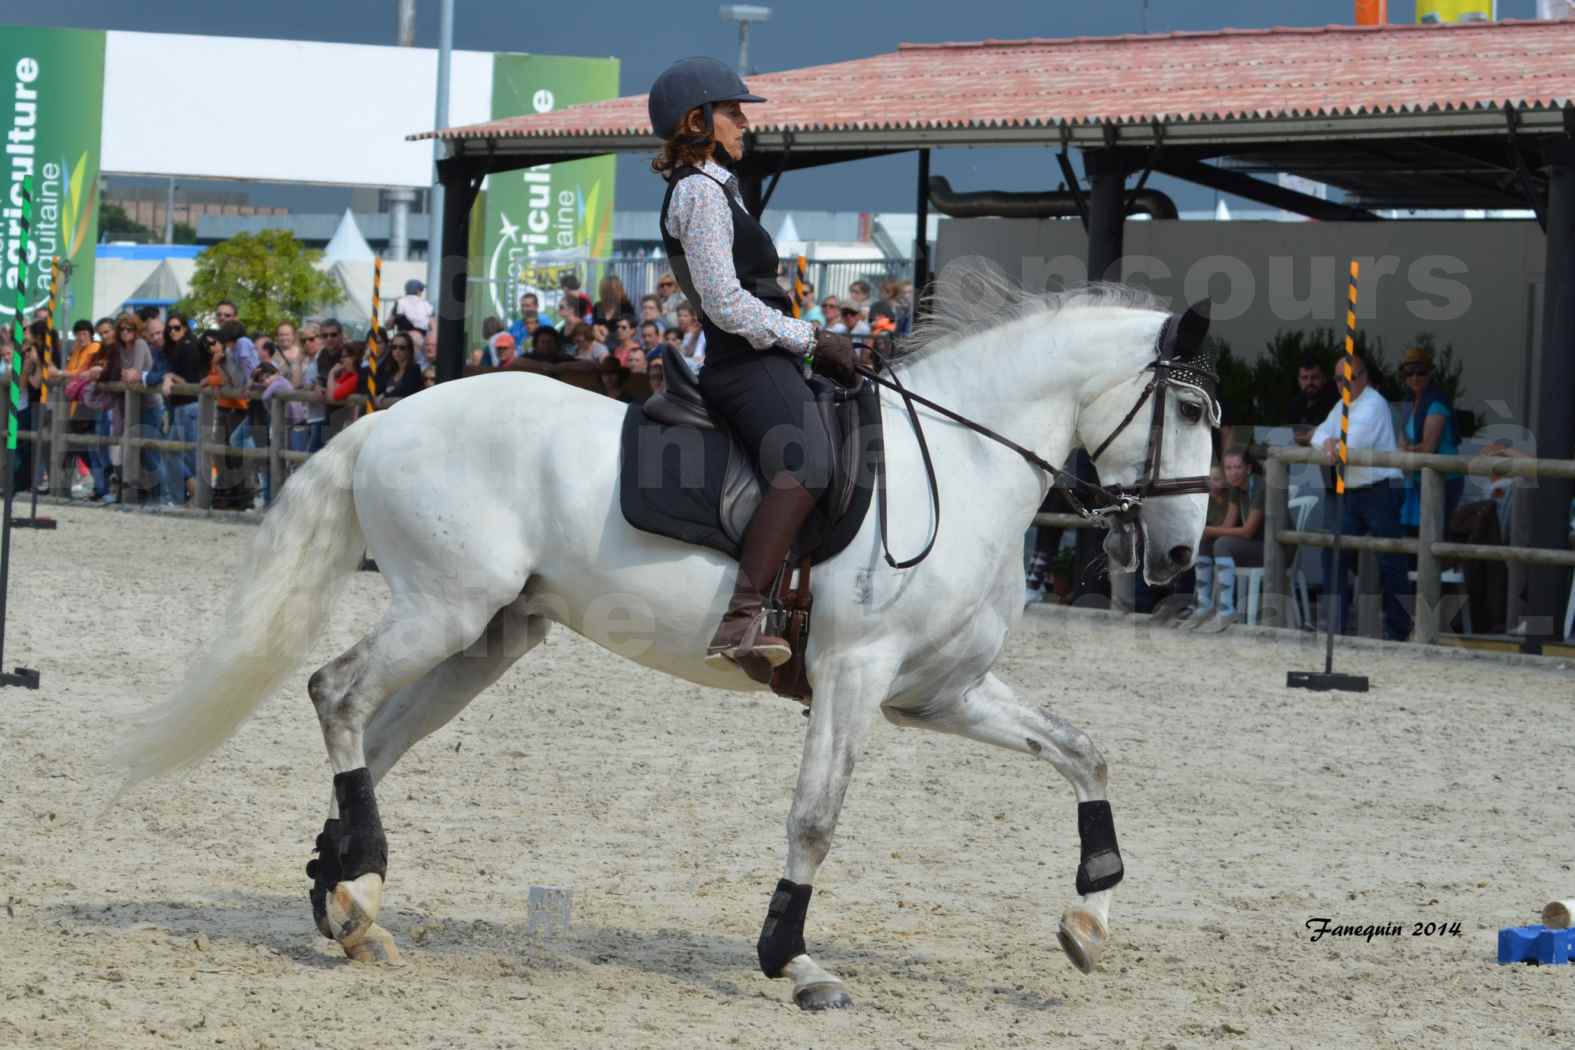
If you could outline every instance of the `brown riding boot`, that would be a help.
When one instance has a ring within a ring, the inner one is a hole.
[[[779,475],[769,487],[743,538],[736,585],[727,610],[707,650],[706,663],[715,667],[734,662],[751,670],[763,662],[773,669],[789,661],[792,649],[784,639],[764,632],[763,590],[771,585],[804,521],[818,499],[790,476]]]

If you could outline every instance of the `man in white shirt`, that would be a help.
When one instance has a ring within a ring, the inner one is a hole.
[[[1345,471],[1346,488],[1340,530],[1343,535],[1370,535],[1387,538],[1401,538],[1400,507],[1403,495],[1401,470],[1391,467],[1350,466]],[[1351,397],[1347,443],[1350,450],[1397,451],[1389,403],[1370,385],[1367,361],[1358,357],[1348,382],[1345,362],[1335,365],[1336,377],[1342,390],[1349,386]],[[1386,638],[1401,642],[1410,636],[1411,620],[1400,598],[1407,590],[1406,560],[1402,554],[1379,554]],[[1338,401],[1312,435],[1310,445],[1323,448],[1330,464],[1337,462],[1342,406]],[[1342,585],[1340,624],[1347,620],[1351,588]],[[1332,550],[1324,549],[1324,580],[1333,581]],[[1355,564],[1355,556],[1342,557],[1342,573]]]

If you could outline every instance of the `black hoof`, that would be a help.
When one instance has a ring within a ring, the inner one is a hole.
[[[852,1008],[854,1002],[840,983],[831,982],[808,985],[795,994],[795,1002],[803,1011],[820,1011]]]

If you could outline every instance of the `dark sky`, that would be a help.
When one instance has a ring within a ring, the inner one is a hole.
[[[1354,0],[1106,0],[1100,4],[1062,0],[909,0],[871,4],[834,0],[763,1],[773,8],[773,21],[752,30],[749,59],[755,71],[772,71],[863,57],[893,49],[898,43],[1040,36],[1107,35],[1141,30],[1160,31],[1350,23]],[[585,0],[550,3],[455,0],[456,48],[618,57],[621,61],[621,94],[643,93],[666,64],[679,57],[704,53],[732,63],[737,59],[736,26],[721,21],[715,0]],[[88,28],[297,39],[370,44],[395,43],[395,0],[268,0],[262,4],[192,0],[61,0],[53,4],[0,0],[0,24],[49,24]],[[836,210],[907,210],[913,206],[915,175],[913,156],[904,155],[787,174],[782,181],[772,207]],[[956,189],[1052,189],[1061,180],[1051,152],[1038,150],[936,150],[931,171],[949,177]],[[619,163],[617,208],[654,210],[659,204],[658,182],[637,158]],[[256,200],[303,210],[334,210],[348,199],[343,191],[250,187]],[[1173,194],[1182,208],[1212,207],[1213,193],[1156,177],[1151,183]],[[417,46],[436,47],[438,0],[417,0]],[[1536,0],[1500,0],[1500,18],[1534,18]],[[1390,21],[1412,21],[1415,0],[1389,0]],[[324,91],[355,90],[324,78]]]

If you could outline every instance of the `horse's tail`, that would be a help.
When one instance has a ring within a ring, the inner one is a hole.
[[[276,504],[268,511],[252,542],[248,563],[249,572],[232,593],[228,609],[205,650],[190,667],[172,698],[139,716],[110,761],[126,778],[122,790],[201,759],[228,739],[298,664],[318,634],[344,581],[357,569],[365,548],[352,494],[353,468],[380,414],[374,412],[340,433],[290,478]]]

